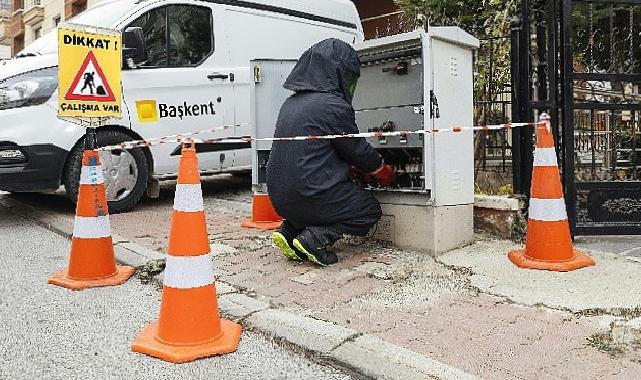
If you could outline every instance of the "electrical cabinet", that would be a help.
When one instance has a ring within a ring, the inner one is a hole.
[[[381,203],[384,216],[376,231],[376,238],[390,241],[400,247],[439,253],[472,242],[473,230],[474,173],[473,168],[473,132],[468,130],[457,132],[437,132],[441,129],[473,125],[473,52],[479,45],[478,40],[457,27],[431,27],[428,32],[418,31],[366,41],[355,46],[361,59],[361,74],[353,103],[360,132],[429,131],[424,133],[368,138],[369,142],[399,174],[397,182],[386,188],[370,187]],[[257,60],[252,63],[255,84],[252,93],[252,118],[256,137],[272,137],[279,107],[289,94],[281,87],[296,61],[273,61]],[[265,170],[272,143],[265,141],[253,143],[254,160],[253,175],[255,191],[265,192]]]

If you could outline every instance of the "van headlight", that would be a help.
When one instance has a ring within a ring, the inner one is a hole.
[[[58,67],[49,68],[37,70],[14,76],[0,81],[0,110],[39,105],[44,103],[49,100],[56,89],[58,84]]]

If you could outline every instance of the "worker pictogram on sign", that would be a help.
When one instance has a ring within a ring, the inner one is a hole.
[[[91,50],[83,62],[65,96],[65,100],[70,100],[108,102],[115,101],[115,97],[95,56]]]

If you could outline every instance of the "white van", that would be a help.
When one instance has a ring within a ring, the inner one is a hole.
[[[350,0],[119,0],[103,3],[84,12],[69,22],[76,24],[113,28],[123,31],[124,56],[137,65],[136,69],[122,68],[123,118],[97,130],[98,142],[102,146],[134,139],[145,139],[234,125],[232,129],[198,137],[204,139],[228,136],[251,136],[250,113],[250,83],[253,79],[250,59],[296,59],[312,44],[333,36],[351,44],[364,40],[357,9]],[[57,118],[57,30],[35,41],[14,59],[0,62],[0,190],[12,192],[41,192],[55,190],[63,184],[70,199],[76,199],[82,149],[85,129]],[[105,152],[102,158],[110,212],[122,212],[136,204],[144,195],[157,196],[157,180],[175,178],[178,165],[178,144],[166,144],[143,149]],[[202,174],[251,171],[251,153],[248,145],[211,145],[198,146],[200,167]]]

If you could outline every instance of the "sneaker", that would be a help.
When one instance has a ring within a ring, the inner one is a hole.
[[[294,247],[305,254],[308,260],[314,263],[325,267],[329,265],[336,264],[338,261],[337,255],[333,252],[328,251],[327,248],[319,245],[309,231],[305,231],[293,240]]]
[[[272,240],[274,244],[281,252],[286,257],[291,260],[302,261],[307,261],[307,256],[302,252],[298,251],[295,247],[293,249],[292,245],[285,235],[279,231],[272,233]]]

